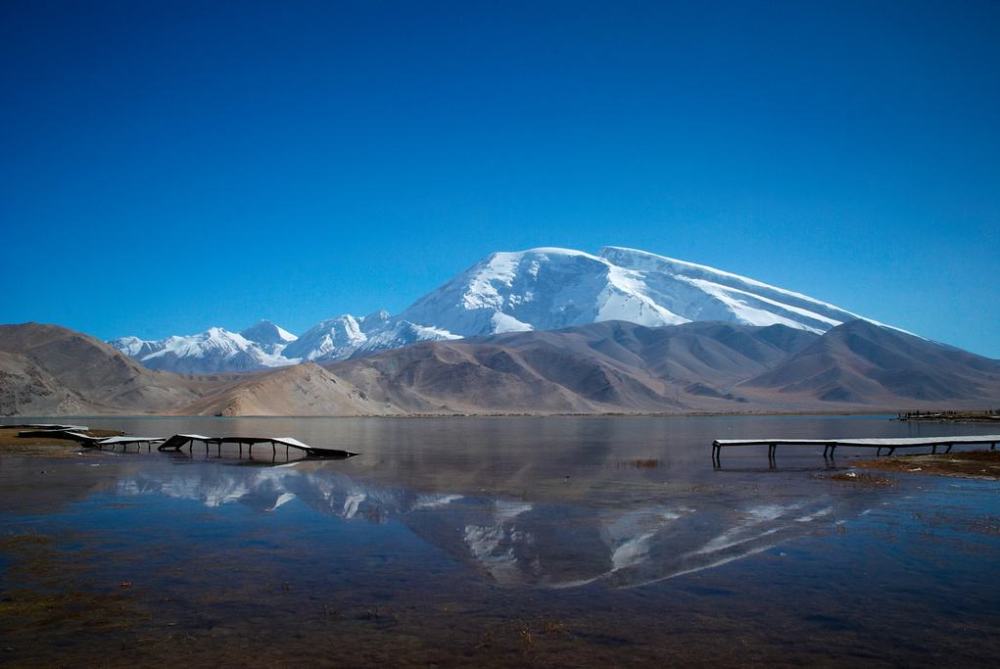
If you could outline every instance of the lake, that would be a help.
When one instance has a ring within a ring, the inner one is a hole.
[[[304,460],[260,445],[251,460],[198,445],[189,453],[87,451],[65,457],[0,456],[0,662],[18,665],[162,663],[200,665],[476,666],[789,665],[989,665],[1000,655],[1000,587],[992,576],[1000,560],[1000,486],[994,481],[894,473],[841,481],[830,477],[872,453],[839,448],[835,462],[824,461],[821,448],[778,449],[776,468],[768,468],[765,447],[724,450],[721,469],[712,466],[710,444],[714,438],[919,436],[986,433],[996,426],[901,423],[884,416],[407,418],[87,418],[83,423],[157,437],[178,433],[288,436],[361,453],[350,460]]]

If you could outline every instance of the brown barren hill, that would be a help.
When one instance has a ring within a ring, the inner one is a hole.
[[[759,398],[783,396],[809,402],[839,403],[888,406],[988,406],[1000,399],[1000,362],[890,328],[857,319],[836,327],[771,370],[745,382],[740,389]]]
[[[390,415],[402,413],[391,405],[370,400],[365,394],[353,385],[314,363],[306,363],[245,376],[240,383],[220,390],[185,407],[182,413],[199,415],[254,416],[327,416]]]
[[[0,415],[76,415],[88,413],[164,413],[187,405],[205,393],[233,382],[233,377],[188,377],[149,370],[106,344],[92,337],[59,326],[34,323],[0,326]]]
[[[9,415],[66,415],[86,413],[140,413],[331,416],[441,414],[494,414],[874,411],[983,408],[1000,403],[1000,362],[864,321],[849,322],[820,335],[779,325],[765,327],[706,322],[653,328],[613,321],[554,331],[511,333],[482,338],[424,343],[323,366],[309,363],[260,372],[219,376],[186,376],[148,370],[97,339],[55,326],[32,324],[0,327],[0,412]]]

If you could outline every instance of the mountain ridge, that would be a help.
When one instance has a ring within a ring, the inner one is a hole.
[[[217,327],[202,333],[150,341],[125,336],[110,343],[153,368],[186,373],[254,370],[306,361],[324,362],[365,356],[423,341],[438,341],[522,331],[550,330],[618,319],[652,327],[703,321],[725,321],[750,325],[781,325],[818,333],[859,317],[854,313],[799,293],[711,267],[625,247],[605,246],[597,254],[556,247],[541,247],[521,251],[492,253],[419,298],[395,317],[382,310],[360,318],[347,313],[321,321],[297,338],[290,334],[279,343],[272,336],[266,344],[245,336],[253,327],[237,334]]]
[[[9,415],[70,415],[82,413],[156,413],[216,415],[398,415],[613,413],[642,414],[857,411],[989,407],[1000,398],[1000,362],[868,322],[855,319],[821,335],[783,325],[751,326],[725,322],[698,322],[652,328],[623,321],[608,321],[549,331],[513,332],[455,340],[422,342],[373,355],[323,363],[307,363],[242,374],[184,375],[150,370],[103,342],[64,328],[34,324],[0,326],[0,412]]]

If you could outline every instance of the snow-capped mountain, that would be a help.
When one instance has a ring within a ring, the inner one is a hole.
[[[183,336],[171,336],[161,340],[143,340],[136,337],[124,337],[109,341],[111,345],[139,361],[148,368],[182,373],[194,373],[198,374],[250,370],[294,364],[297,360],[284,357],[282,353],[285,347],[296,339],[294,335],[268,321],[261,321],[241,333],[235,333],[219,327],[213,327],[201,333]]]
[[[271,354],[278,354],[289,344],[296,341],[297,337],[293,334],[268,320],[262,320],[239,333],[244,338],[259,345]]]
[[[432,324],[437,328],[466,337],[514,331],[548,330],[610,320],[622,320],[648,326],[672,325],[695,321],[722,321],[753,325],[781,324],[819,333],[858,316],[838,307],[748,278],[707,267],[631,249],[606,247],[597,255],[568,249],[540,248],[526,251],[494,253],[410,306],[399,317],[417,323]]]
[[[323,321],[306,332],[297,341],[285,348],[284,355],[310,361],[325,361],[345,359],[354,355],[401,347],[420,341],[454,339],[458,336],[436,328],[419,325],[391,317],[387,311],[382,310],[361,318],[346,314]]]
[[[238,334],[215,327],[198,335],[151,341],[126,336],[110,343],[149,367],[180,372],[209,372],[256,369],[309,361],[334,361],[405,346],[413,343],[521,331],[556,329],[619,319],[647,326],[675,325],[695,321],[719,321],[762,326],[779,324],[820,334],[858,315],[810,297],[717,269],[632,249],[606,246],[596,255],[571,249],[549,248],[494,253],[423,297],[395,317],[383,310],[361,318],[347,314],[324,320],[298,338],[266,320]]]

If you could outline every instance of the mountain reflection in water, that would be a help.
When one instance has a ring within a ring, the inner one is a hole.
[[[400,487],[390,487],[353,478],[338,471],[338,463],[301,462],[271,467],[245,467],[203,462],[194,466],[145,468],[118,481],[115,494],[125,497],[151,495],[194,501],[212,509],[235,503],[262,513],[277,513],[294,501],[340,522],[401,523],[417,536],[462,561],[472,563],[501,586],[567,588],[602,582],[612,587],[634,587],[717,566],[762,551],[822,526],[859,514],[870,501],[865,495],[839,498],[824,493],[790,503],[762,503],[757,499],[741,499],[735,492],[713,494],[694,504],[663,501],[628,507],[523,500],[455,492],[422,493]]]

